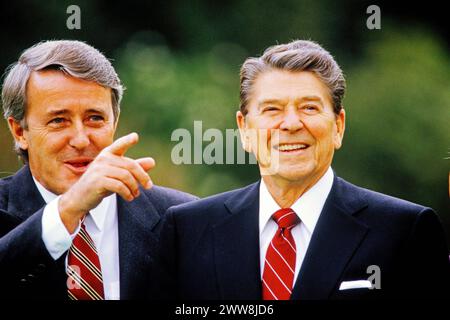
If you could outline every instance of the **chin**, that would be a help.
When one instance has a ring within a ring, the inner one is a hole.
[[[287,166],[285,167],[280,168],[280,170],[276,174],[284,179],[292,182],[308,180],[309,179],[315,174],[314,168],[311,168],[311,166]]]
[[[73,177],[69,178],[67,177],[62,177],[57,181],[61,181],[61,183],[57,186],[55,186],[55,190],[56,188],[58,192],[58,194],[62,194],[68,191],[78,180],[79,179],[74,179]]]
[[[279,171],[276,175],[284,180],[292,182],[301,181],[308,177],[308,174],[303,172],[284,171]]]

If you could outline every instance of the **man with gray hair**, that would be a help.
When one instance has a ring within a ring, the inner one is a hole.
[[[342,103],[346,85],[342,70],[328,51],[312,41],[295,41],[268,48],[261,57],[247,59],[241,68],[240,107],[236,117],[244,149],[256,155],[262,180],[247,187],[170,208],[163,219],[161,252],[168,275],[168,296],[185,299],[262,299],[266,300],[372,298],[443,297],[448,293],[449,264],[444,233],[437,216],[432,209],[355,186],[336,176],[331,167],[334,152],[341,147],[344,135],[346,114]]]
[[[123,87],[113,67],[106,57],[93,47],[78,41],[45,41],[24,51],[17,62],[8,71],[2,87],[2,102],[4,114],[15,142],[15,149],[25,164],[15,175],[0,180],[0,268],[1,298],[40,299],[81,299],[86,300],[156,298],[158,266],[155,257],[158,245],[160,217],[168,207],[194,199],[191,195],[153,185],[147,172],[156,165],[152,158],[133,159],[125,156],[126,150],[138,142],[138,134],[132,133],[113,141],[119,118]]]

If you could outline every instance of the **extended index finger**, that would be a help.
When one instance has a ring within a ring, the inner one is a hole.
[[[123,156],[129,148],[137,143],[139,139],[138,134],[133,132],[116,140],[109,146],[103,150],[119,156]]]

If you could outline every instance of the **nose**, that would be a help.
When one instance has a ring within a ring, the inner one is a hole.
[[[83,124],[81,123],[76,123],[76,125],[74,126],[72,134],[69,142],[70,146],[76,149],[80,150],[85,148],[90,144],[90,140]]]
[[[280,126],[280,129],[284,131],[289,131],[294,132],[300,130],[303,126],[303,124],[297,110],[293,107],[290,107],[286,109],[282,122]]]

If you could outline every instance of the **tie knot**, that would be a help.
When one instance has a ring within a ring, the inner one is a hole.
[[[286,228],[290,229],[297,225],[300,221],[300,220],[296,213],[290,208],[284,208],[277,211],[272,215],[272,219],[277,223],[280,228]]]

